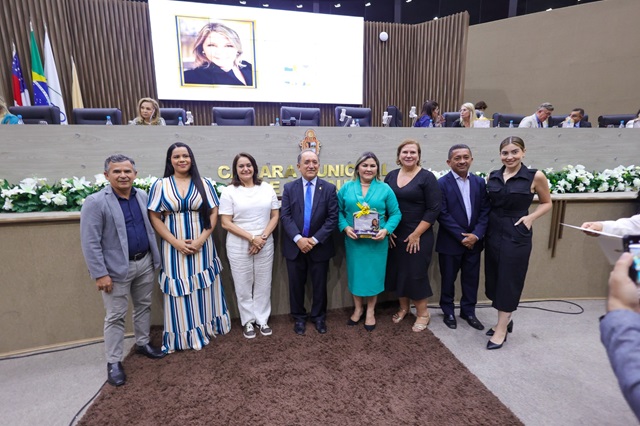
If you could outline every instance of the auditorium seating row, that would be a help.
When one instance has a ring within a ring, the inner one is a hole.
[[[213,125],[228,126],[255,126],[255,109],[250,107],[243,108],[231,107],[212,107]],[[114,125],[127,124],[122,121],[122,112],[116,108],[82,108],[72,110],[72,123],[82,125],[104,125],[108,115]],[[21,115],[25,124],[60,124],[61,116],[59,108],[54,106],[35,106],[17,107],[9,107],[10,112],[15,115]],[[279,122],[283,125],[314,127],[320,126],[320,108],[310,108],[283,106],[280,110]],[[335,126],[350,126],[356,119],[361,127],[369,127],[373,125],[372,118],[372,112],[370,108],[361,108],[337,106],[335,110]],[[178,125],[181,117],[183,124],[187,122],[186,110],[180,108],[160,108],[160,112],[167,125]],[[635,114],[619,114],[598,116],[598,127],[618,127],[621,122],[625,122],[637,118]],[[525,115],[494,113],[493,118],[493,127],[507,127],[512,123],[516,128]],[[389,117],[388,123],[389,127],[403,127],[403,117],[401,112],[396,106],[388,106],[386,110]],[[445,112],[443,116],[445,120],[444,127],[450,127],[460,116],[459,112]],[[549,127],[557,127],[567,118],[563,115],[554,115],[549,118]],[[585,115],[583,120],[588,121],[589,117]]]

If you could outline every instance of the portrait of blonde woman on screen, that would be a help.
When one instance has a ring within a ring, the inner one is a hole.
[[[196,37],[190,54],[194,55],[194,69],[184,70],[184,84],[217,85],[248,86],[254,85],[252,64],[242,59],[244,51],[240,37],[235,30],[221,23],[207,23],[201,28]]]

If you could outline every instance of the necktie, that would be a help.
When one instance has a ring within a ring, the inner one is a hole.
[[[305,195],[304,212],[304,218],[303,231],[302,233],[304,237],[308,237],[309,232],[311,215],[312,209],[312,185],[311,181],[306,183],[307,186]]]

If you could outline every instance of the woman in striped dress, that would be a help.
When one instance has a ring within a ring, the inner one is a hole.
[[[200,177],[192,150],[185,143],[177,142],[170,146],[167,152],[164,178],[156,181],[151,188],[148,206],[151,222],[156,232],[162,239],[162,264],[159,279],[161,290],[164,294],[164,322],[163,349],[167,354],[177,350],[194,349],[198,350],[209,343],[210,338],[218,334],[226,334],[230,329],[230,319],[220,277],[221,267],[212,236],[216,224],[219,201],[212,183]]]

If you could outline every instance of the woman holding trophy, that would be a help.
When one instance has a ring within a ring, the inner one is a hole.
[[[355,164],[354,179],[344,184],[338,193],[339,213],[339,229],[346,234],[345,243],[349,289],[353,296],[355,309],[347,324],[354,327],[365,317],[364,328],[368,331],[373,331],[376,325],[375,314],[375,306],[378,294],[384,291],[385,273],[388,249],[388,236],[394,231],[401,219],[401,215],[396,197],[390,187],[380,180],[380,162],[373,152],[364,152]],[[366,302],[366,316],[364,307]]]

